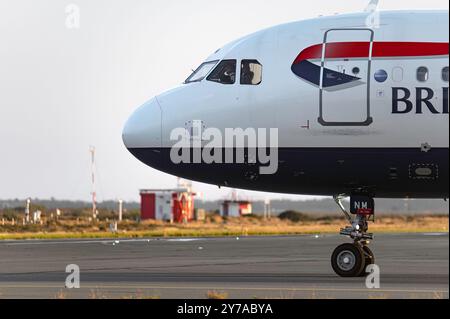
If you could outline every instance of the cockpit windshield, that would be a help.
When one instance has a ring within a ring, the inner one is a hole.
[[[186,79],[184,83],[200,82],[201,81],[207,76],[212,69],[217,63],[219,61],[215,60],[217,61],[212,61],[206,62],[202,64]]]

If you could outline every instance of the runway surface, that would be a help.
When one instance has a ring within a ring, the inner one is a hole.
[[[371,247],[374,251],[381,271],[381,289],[366,289],[365,278],[338,278],[331,269],[330,257],[336,245],[348,241],[340,236],[247,237],[239,238],[118,240],[0,241],[0,298],[178,298],[182,299],[205,298],[209,290],[228,294],[228,298],[374,298],[449,298],[449,234],[382,234],[377,236]],[[67,264],[78,264],[81,271],[81,289],[65,289],[66,269]]]

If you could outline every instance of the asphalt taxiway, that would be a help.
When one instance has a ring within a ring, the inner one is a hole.
[[[378,234],[371,246],[376,255],[376,262],[380,269],[380,289],[367,289],[364,278],[339,278],[334,274],[330,264],[330,257],[335,247],[348,240],[336,235],[308,235],[304,236],[189,239],[90,240],[18,241],[0,241],[0,298],[178,298],[183,299],[206,298],[208,292],[214,291],[232,298],[442,298],[449,298],[449,233],[436,234]],[[80,266],[80,289],[65,289],[66,267],[69,263]]]

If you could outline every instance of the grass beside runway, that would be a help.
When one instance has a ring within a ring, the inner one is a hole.
[[[325,217],[294,222],[275,218],[267,220],[257,217],[223,219],[217,216],[206,221],[192,222],[188,224],[171,224],[153,221],[139,223],[127,221],[118,224],[118,232],[114,233],[108,230],[111,221],[97,221],[67,220],[53,221],[35,225],[0,225],[0,240],[51,239],[88,239],[174,237],[195,237],[258,236],[285,235],[330,234],[334,234],[347,225],[344,219],[332,217]],[[425,216],[405,217],[397,216],[395,217],[381,217],[376,219],[375,223],[370,223],[370,232],[377,233],[444,233],[449,231],[449,216]]]

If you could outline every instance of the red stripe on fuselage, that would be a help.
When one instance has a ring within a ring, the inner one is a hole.
[[[449,43],[421,42],[373,42],[372,57],[374,58],[419,57],[442,56],[449,55]],[[334,43],[326,43],[325,58],[327,59],[346,58],[363,58],[369,56],[370,48],[370,42],[338,42]],[[294,63],[295,64],[299,63],[305,60],[314,59],[322,59],[322,54],[323,44],[318,44],[305,49],[299,54]]]

